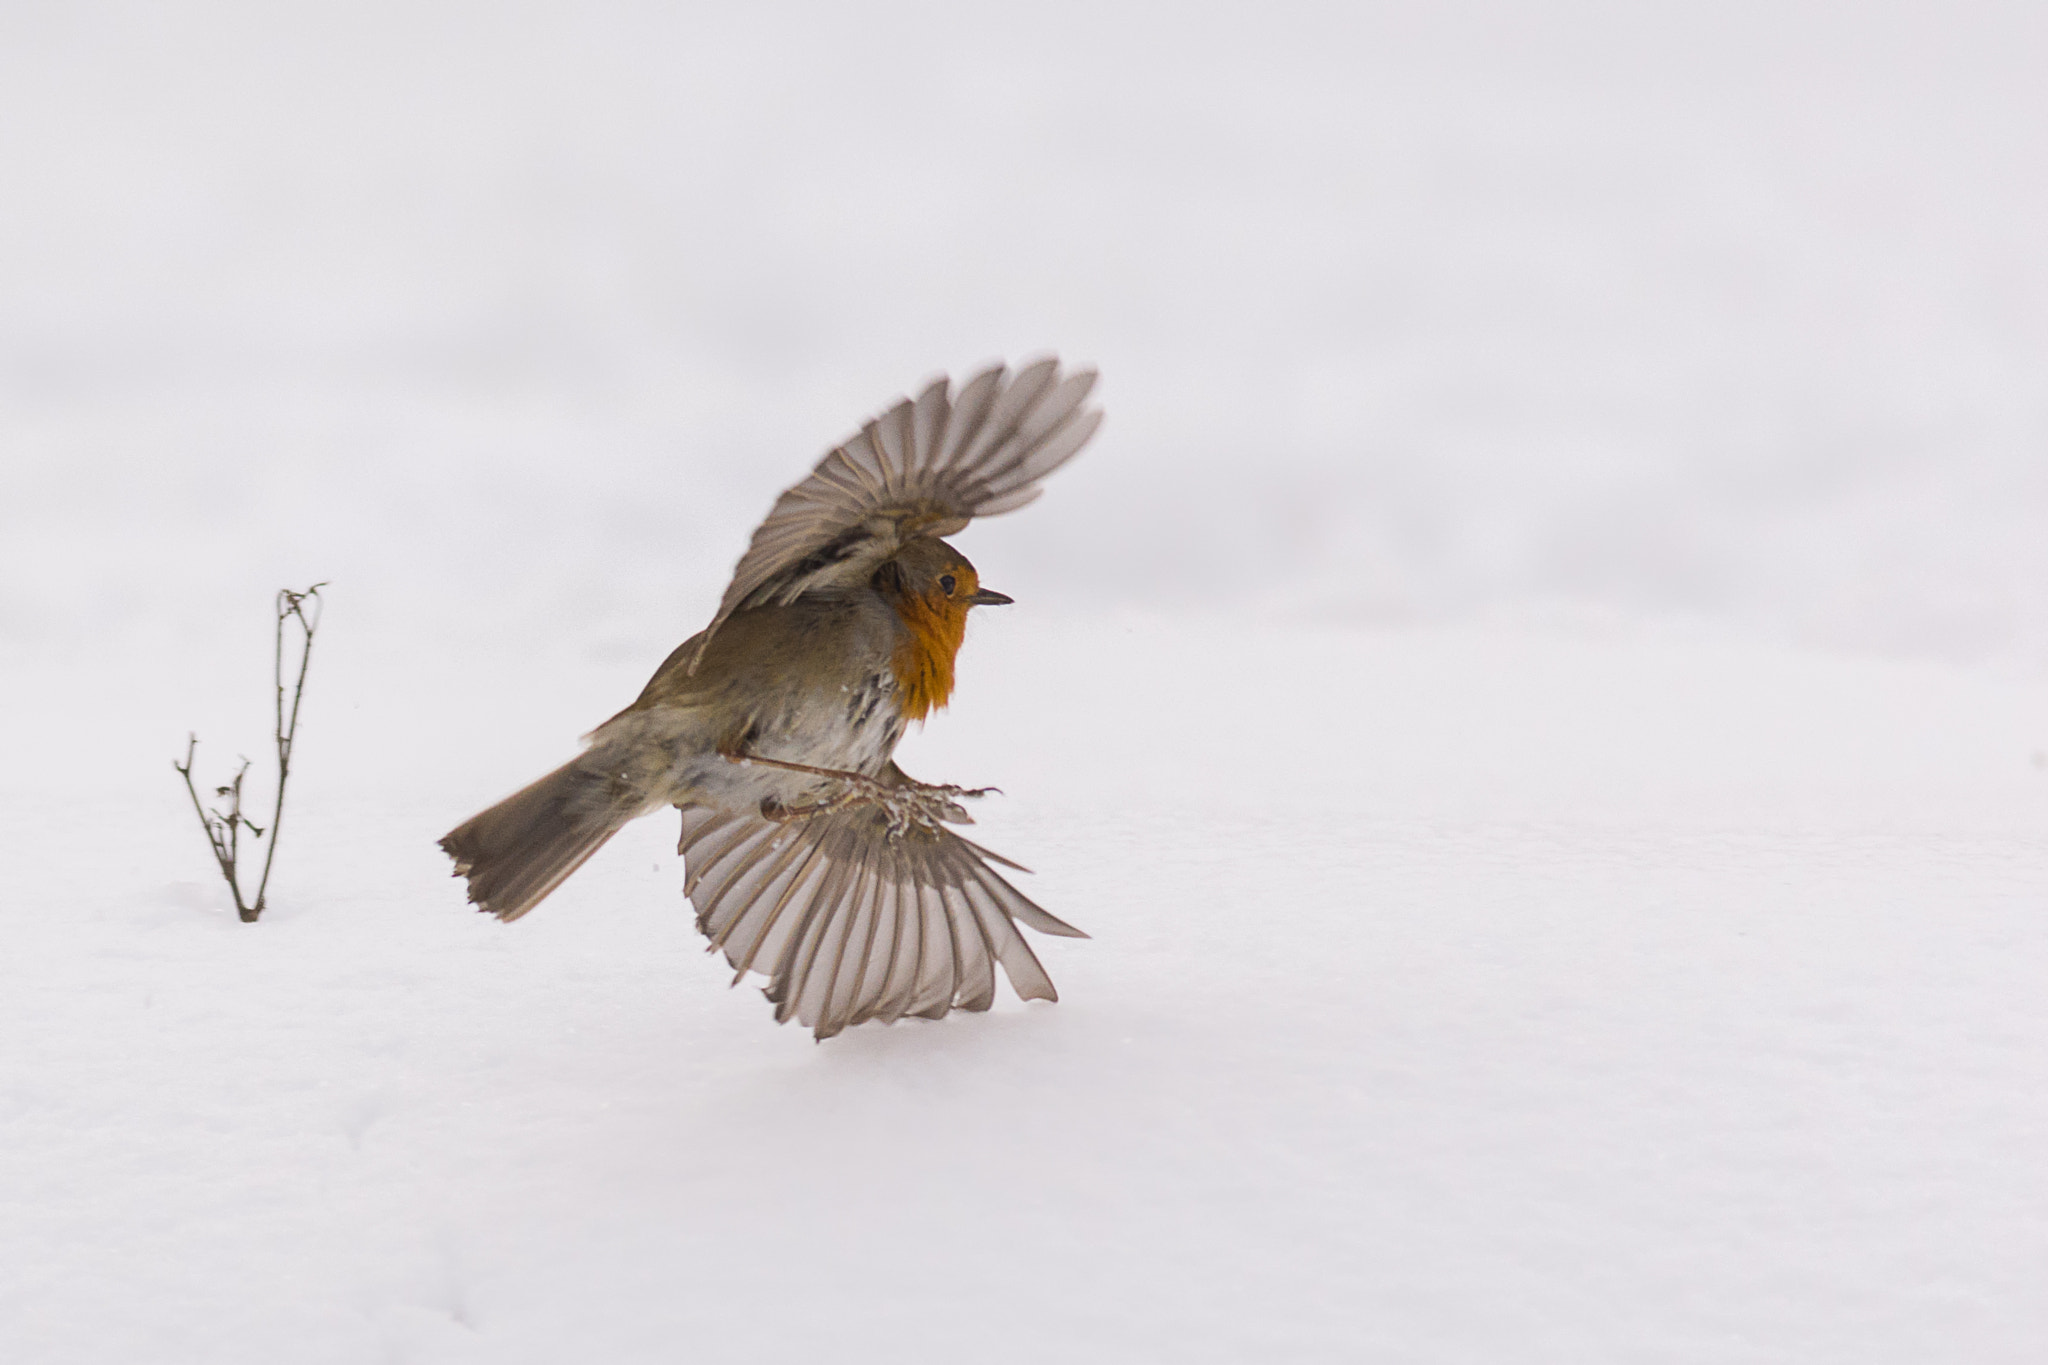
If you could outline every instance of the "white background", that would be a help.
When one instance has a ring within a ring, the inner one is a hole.
[[[0,5],[0,697],[10,715],[0,907],[0,1355],[37,1360],[1082,1359],[2024,1361],[2046,1348],[2048,865],[2048,22],[2036,5],[32,5]],[[920,776],[998,786],[985,837],[1041,872],[1030,891],[1097,938],[1044,949],[1063,1002],[810,1043],[696,953],[665,819],[634,828],[531,919],[507,929],[465,912],[433,838],[560,758],[706,616],[755,519],[830,442],[929,375],[1049,350],[1103,370],[1104,433],[1028,512],[971,529],[961,544],[1019,605],[976,623],[955,708],[906,747]],[[196,727],[203,772],[264,751],[271,591],[332,581],[271,915],[233,924],[168,763]]]

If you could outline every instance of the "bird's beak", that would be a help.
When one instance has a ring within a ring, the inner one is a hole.
[[[970,605],[1003,605],[1012,604],[1014,599],[1004,594],[983,588],[978,591],[968,599]]]

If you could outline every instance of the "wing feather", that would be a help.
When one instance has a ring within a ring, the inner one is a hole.
[[[1064,423],[1085,396],[1094,379],[1092,374],[1083,373],[1070,377],[1067,381],[1041,393],[1043,400],[1017,413],[999,443],[991,447],[978,463],[976,472],[992,482],[1018,470],[1048,436]]]
[[[1032,364],[1019,371],[1010,384],[998,393],[986,419],[959,459],[960,467],[978,472],[986,465],[992,452],[1016,433],[1030,413],[1032,404],[1045,394],[1057,370],[1057,361],[1048,358]]]
[[[688,668],[693,672],[711,636],[736,610],[773,601],[790,602],[811,590],[860,583],[911,539],[954,534],[975,518],[1017,509],[1037,497],[1039,482],[1078,452],[1099,426],[1101,411],[1083,407],[1097,376],[1087,369],[1061,377],[1058,359],[1047,356],[1012,374],[998,365],[969,378],[955,398],[945,378],[930,383],[914,401],[903,398],[823,457],[806,478],[781,494],[754,535]]]
[[[885,890],[897,922],[897,956],[889,968],[889,981],[879,1016],[883,1023],[893,1023],[905,1015],[918,995],[918,980],[924,976],[924,909],[918,905],[918,890],[902,877],[892,850],[890,879]]]
[[[918,912],[926,939],[924,970],[919,981],[919,989],[909,1012],[922,1018],[940,1018],[950,1010],[959,992],[962,974],[957,942],[936,885],[917,883],[915,889]]]
[[[1007,917],[1023,921],[1028,926],[1040,932],[1063,937],[1086,938],[1086,933],[1047,912],[987,868],[970,865],[967,870],[970,879],[993,899]]]
[[[999,366],[985,370],[974,376],[963,388],[959,398],[953,404],[953,415],[946,444],[942,448],[939,463],[945,466],[958,465],[968,445],[972,442],[986,420],[1004,378],[1004,369]]]
[[[679,854],[693,843],[699,846],[699,857],[693,868],[686,874],[685,893],[691,892],[706,869],[721,860],[750,838],[759,837],[760,831],[750,828],[736,818],[700,808],[686,807],[682,809],[683,831],[677,850]]]
[[[787,856],[779,860],[774,874],[749,898],[743,891],[739,913],[748,935],[743,951],[736,954],[728,950],[728,961],[736,968],[735,983],[762,958],[777,964],[771,977],[781,977],[786,958],[800,940],[812,901],[808,894],[800,899],[797,892],[807,879],[814,885],[818,877],[816,844],[806,841],[793,841]],[[800,907],[795,914],[788,913],[793,902]]]
[[[844,927],[821,989],[823,1004],[818,1026],[820,1030],[842,1031],[856,1007],[860,984],[872,946],[876,916],[865,870],[872,850],[858,846],[844,865],[850,870],[839,888],[821,888],[821,899],[841,901],[840,910],[832,918]]]
[[[893,961],[898,925],[882,894],[880,878],[874,867],[864,868],[860,891],[862,909],[868,928],[862,952],[858,955],[846,1020],[847,1026],[857,1025],[872,1017],[879,1007]]]
[[[1000,905],[979,882],[970,880],[962,889],[963,896],[1016,993],[1023,999],[1057,1000],[1057,992],[1043,967],[1009,916],[1004,913]]]
[[[951,405],[948,400],[948,381],[942,377],[931,382],[917,400],[914,409],[914,449],[930,451],[943,451],[951,415]]]
[[[705,866],[703,876],[719,874],[699,902],[699,928],[721,946],[736,932],[749,927],[755,935],[769,927],[764,923],[749,924],[748,910],[760,901],[762,891],[779,885],[803,850],[789,841],[777,841],[777,831],[756,831],[718,863]],[[690,882],[686,874],[686,891]]]
[[[833,925],[836,906],[815,894],[826,873],[821,871],[810,878],[800,910],[772,973],[765,993],[778,1007],[774,1015],[778,1023],[796,1017],[820,947]],[[817,1024],[816,1003],[813,999],[810,1022]]]
[[[899,992],[901,969],[907,953],[914,964],[915,946],[914,923],[904,914],[898,890],[888,874],[888,857],[879,857],[872,873],[877,920],[887,931],[886,941],[878,941],[872,960],[876,970],[866,991],[866,1002],[853,1022],[859,1023],[880,1017],[893,1021],[892,1006]]]
[[[914,950],[908,965],[907,975],[890,1005],[886,1022],[893,1022],[907,1014],[921,1014],[930,1009],[935,998],[942,994],[947,1005],[951,1002],[951,981],[949,976],[942,985],[937,980],[950,953],[941,950],[942,940],[934,935],[922,892],[906,866],[899,865],[895,893],[898,913],[907,926]]]
[[[893,840],[879,811],[857,807],[779,824],[759,816],[684,810],[680,849],[686,861],[686,890],[698,913],[699,927],[735,968],[735,982],[753,970],[768,976],[766,991],[780,1023],[795,1018],[822,1038],[869,1019],[891,1022],[908,1015],[939,1018],[953,1009],[985,1010],[993,1003],[997,966],[1022,999],[1057,999],[1056,990],[1017,924],[1057,934],[1079,935],[1079,931],[1045,912],[1007,882],[994,864],[1013,865],[942,827],[918,827]]]
[[[938,891],[945,905],[961,968],[962,983],[955,1002],[957,1007],[972,1012],[986,1011],[993,1004],[995,985],[995,959],[986,936],[959,886],[941,886]]]
[[[872,423],[870,440],[896,469],[911,470],[917,448],[914,429],[913,406],[907,399],[894,405]],[[877,503],[888,496],[888,489],[877,489]]]
[[[833,1005],[839,974],[859,917],[857,907],[846,903],[843,894],[848,877],[846,864],[833,863],[806,913],[816,922],[816,932],[808,936],[809,948],[790,975],[794,979],[784,996],[778,1022],[794,1015],[811,1024],[817,1038],[832,1036],[841,1030]]]

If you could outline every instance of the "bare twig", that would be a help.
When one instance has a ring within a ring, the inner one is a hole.
[[[284,588],[277,594],[273,666],[274,694],[274,735],[278,772],[270,834],[253,912],[260,915],[265,903],[265,894],[277,845],[292,752],[312,646],[322,612],[321,582],[300,593]],[[286,622],[295,620],[299,629],[297,673],[287,720],[283,675]]]
[[[230,785],[217,788],[216,795],[229,797],[228,810],[207,810],[202,804],[192,777],[192,765],[197,743],[196,734],[188,737],[188,751],[183,764],[174,763],[174,768],[183,778],[194,808],[218,865],[231,891],[238,914],[245,921],[252,921],[256,916],[243,900],[236,874],[240,830],[245,825],[261,837],[262,831],[246,821],[240,810],[241,785],[249,765],[245,758]]]
[[[184,762],[173,765],[184,781],[194,809],[242,922],[255,922],[262,913],[275,852],[312,645],[321,615],[320,583],[302,592],[284,588],[277,595],[273,661],[274,705],[274,743],[279,771],[263,866],[254,901],[245,900],[239,878],[239,843],[244,829],[260,840],[267,832],[242,814],[242,785],[251,763],[245,757],[230,783],[215,789],[215,797],[226,798],[226,808],[207,809],[199,797],[192,773],[198,738],[191,734]],[[288,712],[285,704],[284,661],[287,623],[298,623],[297,668]]]

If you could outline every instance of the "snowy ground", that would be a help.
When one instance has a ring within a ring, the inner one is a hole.
[[[578,704],[509,676],[488,706],[458,700],[473,679],[442,664],[409,676],[328,663],[272,917],[252,930],[222,911],[162,761],[124,767],[126,732],[85,750],[123,773],[102,800],[14,792],[9,817],[48,874],[10,901],[0,980],[4,1314],[13,1359],[211,1361],[806,1359],[1194,1359],[2032,1361],[2048,1337],[2048,1176],[2042,1058],[2048,1055],[2048,708],[2038,691],[1922,664],[1851,662],[1700,642],[1581,643],[1495,631],[1353,632],[1140,618],[1064,624],[1023,607],[976,630],[958,707],[914,744],[913,771],[1007,786],[983,822],[991,843],[1041,869],[1030,888],[1096,938],[1041,945],[1064,1000],[811,1043],[697,951],[666,819],[642,822],[530,919],[508,928],[466,910],[432,837],[545,762],[636,681],[625,664],[571,671]],[[1083,707],[1076,658],[1098,686],[1145,704]],[[1213,671],[1219,640],[1244,651],[1230,676]],[[31,688],[12,713],[63,704]]]
[[[0,813],[0,1360],[73,1363],[811,1360],[2037,1362],[2048,1343],[2048,397],[2048,26],[2037,6],[1603,5],[948,6],[234,5],[0,8],[0,711],[11,718]],[[976,621],[955,707],[905,746],[912,773],[1005,788],[979,811],[988,844],[1038,869],[1027,889],[1095,938],[1038,942],[1063,1001],[810,1042],[698,951],[667,819],[630,829],[528,921],[504,927],[467,911],[433,839],[556,761],[707,614],[753,522],[831,438],[931,372],[1048,347],[1102,366],[1109,426],[1037,506],[962,538],[1011,607]],[[332,579],[271,914],[234,923],[169,765],[196,728],[203,773],[264,744],[270,592]]]

